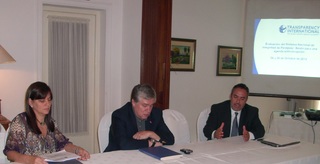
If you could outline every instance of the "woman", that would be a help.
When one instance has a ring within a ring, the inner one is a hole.
[[[35,82],[28,87],[25,98],[25,112],[18,114],[11,122],[4,153],[10,161],[21,163],[30,163],[45,164],[47,163],[44,159],[40,157],[41,154],[56,152],[64,149],[68,152],[72,152],[79,155],[81,160],[86,160],[90,158],[90,154],[84,149],[71,143],[59,130],[55,122],[51,116],[52,94],[51,90],[48,85],[42,82]]]

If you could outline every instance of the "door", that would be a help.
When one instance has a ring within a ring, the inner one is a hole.
[[[43,15],[43,43],[42,76],[44,81],[46,81],[51,88],[53,93],[53,100],[52,115],[62,133],[68,137],[73,143],[86,149],[91,153],[97,152],[97,125],[95,125],[95,116],[98,112],[98,100],[93,98],[99,95],[97,86],[100,76],[95,76],[99,70],[99,47],[97,46],[99,41],[99,32],[98,21],[100,16],[98,11],[85,9],[50,6],[44,6]]]

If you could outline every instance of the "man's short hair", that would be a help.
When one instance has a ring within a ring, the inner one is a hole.
[[[241,83],[237,84],[232,88],[231,93],[231,95],[236,88],[240,88],[246,90],[247,94],[249,94],[249,89],[245,84]]]
[[[152,99],[152,98],[156,99],[156,93],[154,89],[151,85],[147,84],[139,84],[137,85],[133,88],[131,93],[131,97],[130,101],[134,100],[135,102],[139,102],[139,101],[141,98],[146,99]]]

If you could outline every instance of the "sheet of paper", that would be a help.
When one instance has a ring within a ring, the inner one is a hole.
[[[64,150],[61,151],[48,154],[41,155],[41,157],[45,159],[46,161],[51,162],[62,162],[70,160],[79,158],[80,156],[77,155],[73,153],[67,152]]]

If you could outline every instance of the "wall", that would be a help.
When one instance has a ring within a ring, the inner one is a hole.
[[[97,107],[95,113],[94,131],[96,131],[100,119],[106,111],[112,111],[117,108],[122,104],[121,99],[122,88],[121,84],[122,50],[122,42],[123,0],[93,0],[89,1],[69,0],[29,0],[27,4],[22,0],[0,0],[0,44],[15,58],[17,62],[12,64],[0,64],[0,97],[2,100],[2,114],[9,119],[13,119],[17,114],[24,111],[24,98],[27,87],[32,83],[38,80],[42,80],[41,62],[42,58],[42,5],[46,4],[86,8],[101,10],[105,16],[101,23],[108,22],[103,25],[104,30],[101,34],[101,38],[105,38],[102,42],[100,51],[105,52],[105,56],[101,58],[103,61],[96,61],[104,64],[105,69],[98,73],[102,76],[102,80],[96,83],[99,87],[98,89],[100,93],[96,98],[95,102]],[[87,149],[91,152],[97,152],[97,140],[95,140],[95,150]],[[73,142],[86,148],[82,142]],[[97,138],[95,135],[90,138]]]
[[[75,5],[86,7],[108,6],[107,18],[111,24],[107,24],[106,31],[107,40],[105,45],[106,57],[106,80],[102,85],[106,88],[104,92],[104,111],[113,111],[128,101],[132,87],[140,82],[140,54],[141,44],[140,40],[141,32],[141,18],[142,0],[120,0],[94,0],[90,1],[68,0],[31,0],[26,3],[22,0],[0,0],[0,43],[17,61],[17,63],[0,65],[0,98],[3,99],[2,104],[3,114],[11,119],[23,110],[24,93],[27,87],[33,82],[41,79],[38,57],[41,55],[41,30],[39,25],[40,3],[45,2],[52,2],[69,5]],[[197,46],[195,72],[171,72],[170,101],[170,108],[178,110],[185,115],[189,123],[192,141],[196,141],[196,120],[199,112],[215,103],[228,99],[231,87],[241,81],[241,77],[228,77],[216,76],[217,45],[242,46],[243,42],[245,0],[173,0],[172,36],[179,38],[191,38],[197,40]],[[266,126],[268,122],[269,114],[272,110],[286,108],[282,100],[255,98],[250,97],[248,102],[260,108],[260,116]]]
[[[23,105],[25,90],[33,81],[41,80],[41,73],[42,33],[42,5],[47,4],[80,7],[100,10],[105,11],[105,18],[102,22],[108,22],[104,27],[106,28],[102,33],[106,39],[102,41],[101,51],[105,53],[105,71],[101,73],[106,77],[101,86],[105,88],[108,92],[103,92],[101,96],[105,98],[104,111],[111,111],[121,104],[121,82],[122,44],[122,9],[123,5],[121,0],[93,0],[89,1],[67,0],[32,0],[27,3],[21,0],[9,0],[11,1],[2,0],[0,3],[0,32],[0,44],[15,58],[17,62],[12,64],[4,64],[0,65],[0,75],[2,80],[0,82],[0,97],[2,100],[2,109],[5,116],[11,119],[24,109]]]
[[[22,0],[2,0],[0,3],[0,44],[14,57],[17,62],[16,63],[0,65],[0,75],[1,79],[0,84],[0,97],[2,100],[2,114],[11,119],[19,113],[23,111],[24,94],[27,87],[37,79],[37,60],[36,56],[37,52],[37,26],[36,20],[37,18],[36,1],[30,1],[27,3],[22,3]]]
[[[121,82],[122,88],[122,100],[121,98],[123,104],[126,102],[130,101],[130,96],[132,88],[140,82],[140,73],[141,39],[141,32],[142,10],[142,0],[126,0],[124,4],[123,30],[123,52],[122,65],[123,65],[121,74],[122,78]]]
[[[189,124],[192,142],[196,140],[196,121],[198,116],[201,111],[215,103],[228,99],[232,86],[241,81],[241,77],[228,77],[216,76],[217,49],[217,45],[243,46],[243,40],[245,5],[245,0],[236,1],[232,0],[173,0],[172,33],[172,37],[197,39],[195,72],[186,72],[172,71],[170,77],[170,101],[169,108],[177,110],[186,116]],[[122,103],[128,102],[132,87],[140,82],[140,50],[141,44],[140,40],[141,32],[141,8],[142,0],[132,0],[124,2],[123,38],[122,79]],[[256,106],[260,108],[260,114],[263,124],[267,127],[271,111],[275,109],[287,109],[287,102],[283,99],[250,97],[248,103]]]
[[[196,123],[199,113],[206,108],[210,107],[213,103],[217,103],[229,99],[230,90],[236,83],[241,82],[241,76],[233,77],[216,76],[217,52],[217,46],[219,45],[243,47],[245,10],[246,0],[200,0],[196,1],[192,0],[173,0],[172,36],[176,38],[189,38],[197,40],[196,53],[195,72],[185,72],[171,71],[170,98],[170,108],[178,110],[185,115],[189,123],[189,127],[192,141],[196,141]],[[287,109],[287,102],[283,99],[249,97],[248,103],[255,106],[259,107],[261,119],[266,128],[268,125],[269,117],[272,110],[277,109]]]

